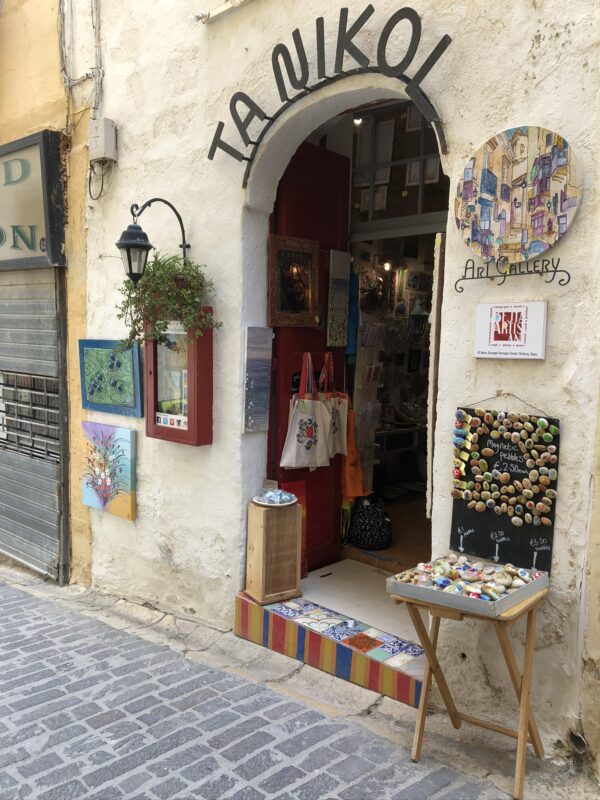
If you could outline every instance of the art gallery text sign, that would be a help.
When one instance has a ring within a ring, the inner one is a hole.
[[[547,302],[526,302],[524,303],[478,304],[476,308],[475,333],[475,348],[474,357],[479,358],[530,359],[545,359],[546,318]]]

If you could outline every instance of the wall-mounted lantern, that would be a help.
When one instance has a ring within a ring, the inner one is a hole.
[[[185,259],[187,255],[187,251],[190,247],[186,240],[185,231],[182,219],[176,208],[168,201],[157,197],[147,201],[140,206],[132,204],[129,210],[134,221],[122,233],[116,245],[121,254],[125,271],[130,280],[136,283],[140,280],[144,273],[149,252],[153,246],[150,242],[148,236],[137,222],[142,213],[155,202],[159,202],[165,204],[173,211],[177,218],[180,226],[182,241],[180,245]]]
[[[144,350],[144,374],[146,433],[148,437],[197,446],[212,443],[213,363],[213,342],[212,327],[206,328],[200,337],[184,329],[178,319],[170,320],[164,343],[147,338]],[[184,262],[188,264],[187,255],[189,248],[182,219],[176,208],[169,201],[156,197],[139,206],[133,203],[130,210],[134,220],[121,235],[116,245],[120,250],[126,274],[136,284],[143,276],[152,245],[137,221],[143,212],[155,202],[166,204],[177,217],[181,232],[181,248]],[[202,309],[212,315],[212,307]]]

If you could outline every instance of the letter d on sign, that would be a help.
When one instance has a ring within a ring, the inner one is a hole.
[[[27,160],[20,158],[5,161],[3,165],[4,169],[4,185],[11,185],[23,182],[29,177],[30,171],[30,166]]]

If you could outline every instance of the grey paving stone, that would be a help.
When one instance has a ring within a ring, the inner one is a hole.
[[[160,784],[152,787],[152,792],[162,800],[167,800],[187,787],[187,784],[179,778],[175,777],[172,777]]]
[[[471,782],[466,782],[453,789],[452,788],[445,793],[444,800],[476,800],[481,797],[482,791],[482,785]]]
[[[222,775],[205,783],[193,792],[194,794],[207,800],[222,800],[224,794],[235,786],[235,779],[227,775]]]
[[[176,713],[175,710],[166,705],[160,705],[155,707],[147,713],[138,716],[137,719],[142,723],[149,727],[171,716]]]
[[[241,777],[245,780],[251,781],[268,770],[280,765],[284,757],[279,753],[271,749],[266,749],[253,756],[238,767],[235,771]]]
[[[79,781],[70,781],[66,783],[58,786],[38,796],[38,800],[77,800],[77,799],[85,796],[87,790],[83,784]]]
[[[215,749],[220,749],[267,725],[267,721],[259,717],[251,717],[227,728],[221,733],[208,740],[209,746]]]
[[[87,719],[87,724],[91,727],[96,729],[107,725],[126,716],[123,711],[114,708],[113,710],[105,712],[93,717]]]
[[[246,787],[232,795],[231,794],[230,800],[263,800],[265,797],[264,793],[260,792],[252,787]]]
[[[55,753],[50,753],[33,760],[17,768],[18,772],[24,777],[27,778],[50,769],[62,763],[61,758]]]
[[[328,793],[334,789],[339,785],[339,781],[335,779],[331,776],[326,774],[320,774],[293,790],[293,794],[300,800],[322,800],[327,797]]]
[[[450,784],[455,778],[459,777],[456,772],[446,768],[442,768],[431,773],[420,780],[403,789],[393,796],[393,800],[428,800],[428,798]]]
[[[208,719],[205,719],[198,724],[200,728],[205,731],[211,731],[218,730],[240,719],[239,715],[229,709],[209,717]]]
[[[337,761],[342,759],[343,754],[331,747],[324,746],[313,751],[304,759],[298,765],[301,769],[307,772],[311,772],[318,771]]]
[[[153,776],[145,770],[132,774],[119,784],[119,788],[124,792],[126,796],[129,796],[143,785],[153,780]]]
[[[259,787],[267,792],[274,793],[279,791],[287,787],[291,784],[296,782],[305,776],[304,772],[293,766],[286,766],[266,779],[259,783]]]
[[[194,782],[198,782],[212,773],[216,772],[219,768],[218,763],[214,757],[211,756],[183,770],[182,775],[190,781]]]
[[[259,731],[241,740],[241,741],[221,753],[223,757],[232,762],[237,762],[275,740],[276,737],[264,731]]]
[[[295,736],[277,745],[277,749],[289,756],[302,752],[308,749],[312,746],[334,735],[339,732],[341,728],[339,723],[327,723],[308,728]]]
[[[299,712],[303,711],[303,707],[299,704],[295,702],[285,702],[287,703],[282,703],[263,712],[264,716],[271,720],[276,720],[281,719],[284,717],[293,715]]]
[[[374,765],[359,756],[349,756],[342,761],[335,764],[329,768],[329,772],[341,779],[347,782],[352,782],[363,776],[367,772],[373,769]]]
[[[52,787],[74,778],[80,778],[80,769],[78,763],[71,763],[73,764],[63,765],[38,777],[36,781],[36,786],[43,788]]]
[[[150,745],[142,748],[98,770],[87,774],[84,779],[88,786],[95,788],[138,767],[155,758],[188,742],[197,736],[197,731],[192,728],[187,728]]]
[[[65,728],[63,728],[50,735],[46,741],[46,747],[55,747],[58,745],[69,741],[69,739],[74,739],[78,736],[82,736],[88,732],[86,728],[78,723],[75,725],[69,725]]]
[[[21,710],[45,704],[64,695],[63,690],[52,689],[47,691],[31,695],[21,700],[10,702],[9,705],[15,710]]]
[[[173,705],[178,709],[182,711],[205,702],[210,699],[218,697],[217,692],[210,688],[205,687],[173,702]],[[224,700],[220,698],[221,707],[228,704]]]

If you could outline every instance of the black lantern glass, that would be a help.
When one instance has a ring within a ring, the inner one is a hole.
[[[143,276],[147,261],[148,254],[152,247],[147,235],[137,223],[129,224],[126,230],[122,232],[119,240],[116,245],[120,251],[125,271],[128,277],[136,284]]]

